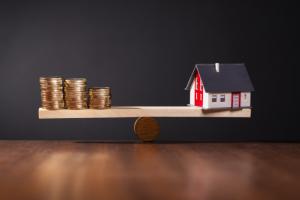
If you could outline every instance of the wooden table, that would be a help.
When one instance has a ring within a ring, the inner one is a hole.
[[[300,144],[293,143],[289,144],[255,143],[137,143],[131,142],[117,143],[63,141],[0,141],[0,199],[7,200],[95,200],[103,199],[108,200],[138,200],[142,199],[169,200],[228,199],[233,200],[300,199]]]

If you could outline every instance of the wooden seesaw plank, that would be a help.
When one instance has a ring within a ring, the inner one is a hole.
[[[238,110],[204,110],[197,107],[183,106],[115,106],[109,109],[99,110],[94,109],[74,110],[63,109],[61,110],[47,110],[39,107],[39,119],[52,119],[75,118],[125,118],[148,117],[200,117],[233,118],[247,118],[251,117],[251,108],[246,108]]]

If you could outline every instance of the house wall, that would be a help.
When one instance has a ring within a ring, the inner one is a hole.
[[[195,106],[195,79],[194,79],[190,89],[190,104],[191,106]]]
[[[232,105],[231,104],[232,93],[207,93],[204,85],[203,90],[203,109],[208,109],[227,108],[231,108]],[[241,107],[250,107],[251,105],[251,92],[241,92]],[[194,79],[190,89],[190,104],[191,106],[195,106],[195,79]],[[213,95],[217,95],[217,102],[212,102],[212,97]],[[225,102],[221,102],[220,99],[222,94],[226,95],[225,96]],[[203,84],[202,81],[202,79],[200,79],[201,86]]]
[[[241,107],[250,107],[251,105],[251,92],[241,92]]]
[[[232,93],[207,93],[204,89],[204,97],[203,108],[205,109],[230,108],[231,108],[232,105],[231,104]],[[241,107],[250,107],[251,105],[251,93],[249,92],[241,92]],[[221,102],[220,99],[220,98],[222,94],[225,94],[225,102]],[[217,95],[217,102],[212,102],[212,97],[213,95]]]
[[[204,109],[217,108],[230,108],[231,106],[231,93],[207,93],[204,89],[204,102],[203,107]],[[225,101],[223,102],[220,101],[221,95],[225,94]],[[217,96],[217,100],[216,102],[212,102],[212,98],[214,94],[215,95]]]

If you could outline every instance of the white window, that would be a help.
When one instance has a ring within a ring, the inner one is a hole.
[[[213,102],[217,102],[217,95],[212,95],[211,101]]]
[[[225,94],[221,94],[220,97],[220,102],[225,102]]]
[[[244,97],[245,101],[247,98],[247,94],[245,92]]]

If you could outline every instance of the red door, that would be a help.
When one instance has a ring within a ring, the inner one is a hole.
[[[240,108],[241,100],[241,93],[239,92],[236,92],[232,93],[231,103],[232,107],[233,108]]]
[[[202,107],[203,105],[203,85],[201,85],[201,81],[199,73],[196,73],[195,80],[195,105],[198,106]]]

